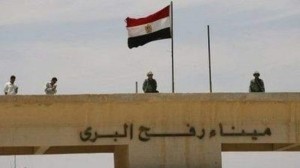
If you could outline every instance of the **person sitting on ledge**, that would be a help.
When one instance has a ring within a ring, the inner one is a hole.
[[[263,80],[259,78],[260,74],[258,71],[255,71],[253,74],[253,75],[255,78],[250,81],[249,93],[250,92],[265,92],[265,89]]]
[[[16,78],[13,74],[10,78],[10,81],[5,84],[4,90],[4,94],[7,95],[16,95],[18,92],[18,87],[15,83]]]
[[[57,90],[56,91],[57,84],[56,86],[57,78],[55,77],[53,77],[50,83],[49,81],[46,85],[45,93],[48,95],[52,95],[56,94]]]
[[[151,71],[147,73],[147,77],[149,78],[145,79],[145,80],[143,84],[143,91],[146,93],[158,93],[157,88],[157,83],[155,79],[153,79],[153,74]]]

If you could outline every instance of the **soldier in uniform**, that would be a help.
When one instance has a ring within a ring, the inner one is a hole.
[[[145,80],[143,84],[143,91],[146,93],[158,93],[157,88],[157,83],[155,79],[153,79],[153,74],[151,71],[147,73],[147,77],[149,78],[145,79]]]
[[[255,78],[250,81],[249,93],[250,92],[265,92],[265,89],[263,80],[259,78],[260,74],[258,71],[255,71],[253,74],[253,75]]]

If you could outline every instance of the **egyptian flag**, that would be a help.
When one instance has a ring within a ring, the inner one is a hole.
[[[143,18],[139,18],[137,19],[128,17],[126,18],[128,34],[128,46],[131,50],[131,48],[141,46],[147,43],[152,41],[164,39],[171,38],[171,24],[170,9],[170,5],[153,14]]]

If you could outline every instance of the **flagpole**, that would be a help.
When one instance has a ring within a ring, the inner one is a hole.
[[[170,5],[171,13],[171,50],[172,66],[172,93],[176,92],[175,91],[174,84],[174,48],[173,33],[173,4],[172,0]]]
[[[138,82],[136,80],[135,85],[135,93],[138,93]]]
[[[208,39],[208,52],[209,66],[209,79],[210,93],[212,93],[212,86],[211,71],[211,59],[210,44],[210,32],[209,25],[207,25],[207,29]]]

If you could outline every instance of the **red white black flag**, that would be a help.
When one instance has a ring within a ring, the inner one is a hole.
[[[138,19],[128,17],[126,18],[128,34],[128,46],[131,50],[131,48],[141,46],[147,43],[152,41],[164,39],[171,38],[171,24],[170,9],[170,5],[153,14],[143,18],[136,18]]]

